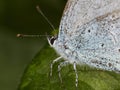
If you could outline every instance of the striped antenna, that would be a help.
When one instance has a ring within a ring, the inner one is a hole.
[[[51,27],[54,31],[55,29],[53,25],[44,14],[41,10],[39,6],[37,5],[36,7],[37,11],[41,14]],[[16,37],[51,37],[53,35],[46,35],[48,34],[44,35],[31,35],[21,34],[17,34]]]
[[[42,37],[46,37],[51,36],[53,35],[46,35],[48,34],[44,35],[31,35],[21,34],[17,34],[16,37],[36,37],[34,38],[39,37],[37,38]]]
[[[55,29],[55,27],[53,25],[44,14],[38,5],[36,7],[37,11],[41,14],[51,27],[54,31]]]

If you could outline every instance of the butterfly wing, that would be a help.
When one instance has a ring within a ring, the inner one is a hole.
[[[73,35],[76,29],[83,25],[87,23],[88,22],[89,22],[95,18],[99,17],[100,16],[107,14],[105,13],[110,13],[114,11],[115,10],[116,10],[120,9],[120,0],[68,0],[68,1],[64,10],[63,15],[61,19],[60,27],[59,28],[60,31],[59,36],[62,32],[62,34],[70,36],[71,34]]]
[[[120,0],[69,0],[64,11],[61,21],[59,31],[58,39],[61,39],[58,41],[61,41],[66,49],[68,49],[70,53],[65,55],[70,60],[74,60],[82,62],[98,68],[100,68],[108,70],[112,70],[118,72],[120,72],[120,38],[120,9],[119,4],[120,6]]]

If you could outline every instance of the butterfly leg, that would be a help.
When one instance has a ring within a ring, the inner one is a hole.
[[[59,57],[54,60],[53,61],[50,66],[50,76],[52,76],[52,72],[53,66],[54,63],[59,61],[63,58],[61,56]]]
[[[58,66],[58,72],[59,78],[62,84],[62,79],[60,71],[61,71],[62,67],[66,66],[69,62],[67,61],[63,61],[65,62],[61,62]]]
[[[78,86],[78,75],[76,66],[76,62],[74,62],[73,67],[76,75],[75,84],[77,88]]]

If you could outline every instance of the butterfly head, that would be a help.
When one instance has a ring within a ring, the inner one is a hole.
[[[52,36],[52,37],[47,36],[48,43],[49,43],[52,48],[54,43],[54,41],[58,38],[56,36]]]
[[[58,30],[54,30],[52,33],[52,36],[47,35],[47,39],[49,44],[50,44],[51,47],[53,47],[53,45],[58,36],[57,37],[58,33]]]

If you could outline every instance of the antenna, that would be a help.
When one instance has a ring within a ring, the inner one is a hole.
[[[48,34],[44,35],[33,35],[21,34],[17,34],[16,37],[38,37],[36,38],[41,37],[46,37],[44,36],[48,37],[51,37],[53,35],[46,35]],[[51,27],[54,31],[55,29],[53,25],[44,14],[41,10],[38,5],[36,7],[37,11],[41,14]]]
[[[17,34],[16,37],[41,37],[48,36],[46,37],[51,36],[53,35],[46,35],[48,34],[44,35],[31,35],[21,34]]]
[[[51,27],[54,31],[55,29],[53,25],[44,14],[38,5],[37,4],[36,8],[38,12],[42,15]]]

